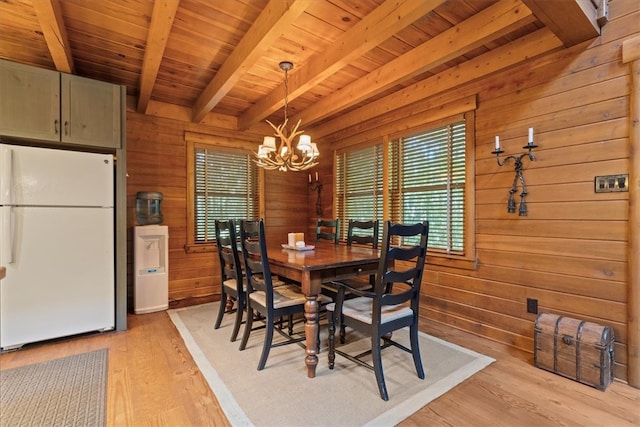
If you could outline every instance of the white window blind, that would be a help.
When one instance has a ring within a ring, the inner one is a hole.
[[[391,170],[390,185],[392,221],[409,223],[427,219],[430,224],[428,248],[452,254],[464,254],[465,162],[466,132],[464,120],[449,125],[395,140],[390,145]]]
[[[195,157],[194,166],[194,207],[195,243],[215,242],[215,219],[255,219],[259,209],[259,192],[257,167],[249,155],[219,151],[203,147],[195,147],[194,152]]]
[[[362,220],[379,219],[382,228],[383,204],[383,166],[382,143],[376,145],[344,153],[337,156],[336,167],[336,196],[337,216],[341,219],[342,237],[346,237],[349,219]]]

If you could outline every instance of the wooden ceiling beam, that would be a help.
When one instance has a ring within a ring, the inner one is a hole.
[[[73,74],[75,70],[66,29],[64,24],[62,11],[59,0],[41,0],[33,2],[33,6],[50,53],[57,70],[63,72]]]
[[[559,39],[563,41],[565,47],[570,47],[582,42],[596,37],[600,35],[600,28],[597,22],[598,18],[598,11],[591,0],[568,0],[560,1],[538,0],[522,0],[525,5],[533,12],[537,19],[554,32]]]
[[[178,7],[180,0],[156,0],[154,4],[149,31],[146,44],[142,68],[140,76],[138,101],[136,111],[145,114],[157,76]]]
[[[210,82],[194,104],[192,121],[199,122],[221,101],[246,72],[261,56],[296,20],[312,3],[306,0],[271,0],[260,14],[254,23],[241,40]]]
[[[288,88],[288,97],[289,101],[301,95],[368,51],[372,49],[404,28],[430,12],[446,0],[425,0],[421,1],[407,0],[387,0],[333,43],[329,49],[310,58],[307,64],[289,77]],[[283,94],[285,90],[284,82],[249,109],[239,119],[238,124],[240,130],[248,129],[254,124],[262,120],[284,105]]]
[[[421,81],[385,97],[352,111],[313,129],[313,138],[317,139],[329,136],[331,140],[341,140],[351,136],[357,132],[361,123],[379,116],[389,113],[390,109],[398,109],[430,97],[450,91],[462,85],[508,68],[540,55],[562,48],[562,43],[550,29],[543,28],[533,33],[529,34],[450,69]]]
[[[322,99],[292,118],[294,123],[301,119],[307,126],[332,115],[336,112],[357,104],[402,82],[433,69],[489,42],[505,35],[527,23],[535,20],[530,10],[524,6],[520,0],[499,2],[427,41],[329,96]],[[425,58],[417,62],[416,58]]]

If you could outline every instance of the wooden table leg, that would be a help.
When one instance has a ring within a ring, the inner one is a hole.
[[[317,350],[318,346],[319,318],[318,314],[319,310],[317,299],[317,295],[309,295],[304,306],[305,311],[304,315],[306,320],[305,324],[306,352],[305,363],[308,370],[308,378],[314,378],[316,374],[316,369],[318,362]]]

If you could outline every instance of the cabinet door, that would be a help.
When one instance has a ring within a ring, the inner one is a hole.
[[[7,61],[0,60],[0,135],[4,135],[53,141],[60,141],[60,74],[55,71],[32,67]]]
[[[121,139],[120,86],[62,73],[61,77],[62,109],[62,142],[84,145],[119,148]]]

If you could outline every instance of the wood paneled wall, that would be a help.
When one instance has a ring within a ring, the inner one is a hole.
[[[456,99],[477,94],[476,141],[476,189],[476,242],[478,265],[475,271],[429,265],[424,278],[422,315],[436,321],[532,352],[535,314],[526,313],[526,298],[538,299],[539,311],[547,311],[612,326],[616,336],[616,377],[626,378],[627,352],[627,268],[629,263],[627,250],[629,235],[639,230],[628,230],[629,193],[594,193],[594,176],[629,172],[629,100],[630,68],[621,61],[621,42],[639,33],[640,9],[635,0],[618,0],[610,3],[609,23],[603,28],[601,37],[565,50],[529,60],[524,64],[456,88]],[[169,300],[216,295],[219,291],[220,281],[215,253],[186,253],[186,158],[185,129],[215,134],[215,128],[128,112],[128,202],[131,214],[129,225],[134,225],[136,191],[161,191],[164,195],[163,207],[165,222],[169,227]],[[314,227],[316,194],[308,187],[308,172],[266,172],[266,197],[264,215],[270,239],[286,240],[286,233],[306,228],[310,241]],[[535,129],[535,162],[524,161],[524,173],[529,193],[527,197],[529,214],[525,217],[507,213],[507,196],[514,176],[513,162],[499,168],[492,153],[495,135],[499,135],[505,154],[521,154],[529,126]],[[323,186],[323,217],[332,217],[332,156],[327,146],[319,145],[323,155],[318,170]]]
[[[460,93],[477,93],[479,107],[476,114],[476,238],[478,268],[470,273],[431,267],[425,277],[426,316],[532,352],[535,314],[526,313],[526,298],[538,299],[539,311],[556,313],[611,326],[615,332],[616,377],[625,379],[627,354],[627,260],[629,193],[594,193],[594,176],[629,173],[629,67],[621,62],[621,43],[637,33],[640,11],[633,1],[611,2],[610,21],[603,29],[600,37],[569,49],[531,60],[523,65],[466,86]],[[508,192],[514,176],[513,161],[500,168],[493,154],[494,136],[499,135],[505,155],[523,153],[529,127],[534,127],[536,148],[534,162],[524,161],[524,175],[528,189],[528,217],[507,213]]]

